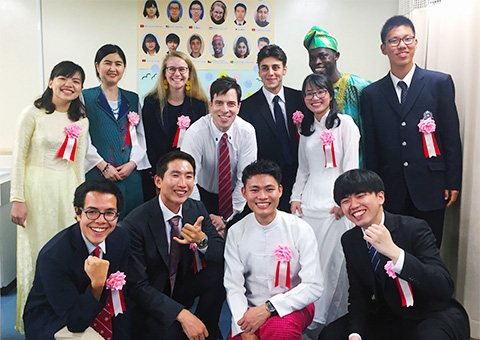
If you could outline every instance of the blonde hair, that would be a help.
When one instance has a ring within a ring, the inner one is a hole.
[[[167,102],[169,91],[169,89],[165,89],[165,74],[167,65],[167,61],[171,58],[176,57],[180,58],[185,61],[187,65],[189,70],[189,74],[190,88],[189,90],[184,89],[185,96],[197,99],[204,102],[208,113],[208,98],[205,93],[201,85],[197,75],[195,67],[190,58],[185,53],[178,51],[170,51],[163,60],[157,83],[155,87],[147,96],[152,96],[159,101],[160,111],[162,114]]]

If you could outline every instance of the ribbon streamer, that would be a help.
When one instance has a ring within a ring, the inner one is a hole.
[[[395,280],[397,284],[401,298],[402,302],[402,307],[408,307],[413,306],[414,303],[413,294],[410,283],[400,278],[396,277]]]
[[[121,289],[119,290],[110,290],[110,299],[111,303],[110,305],[111,309],[110,311],[111,315],[117,316],[119,314],[123,314],[123,311],[126,311],[125,303],[124,302],[123,293]]]
[[[277,261],[277,265],[275,281],[275,287],[278,287],[280,284],[280,282],[285,282],[285,287],[289,288],[290,289],[291,288],[290,275],[290,261],[286,262]]]
[[[194,272],[195,274],[202,270],[202,269],[206,267],[206,262],[205,264],[204,260],[200,259],[200,257],[197,251],[193,249],[191,249],[193,257]]]
[[[178,127],[177,130],[173,144],[173,147],[176,147],[181,148],[181,143],[182,145],[183,140],[186,130],[187,129]]]
[[[325,155],[325,168],[333,168],[337,167],[335,157],[334,147],[333,142],[328,145],[323,145],[323,147]]]
[[[57,157],[62,158],[66,160],[69,160],[74,161],[74,159],[77,143],[77,139],[75,138],[70,138],[66,135],[64,142],[61,147],[57,156]]]
[[[424,153],[426,158],[436,157],[440,154],[437,143],[435,137],[433,133],[423,133],[423,139]]]

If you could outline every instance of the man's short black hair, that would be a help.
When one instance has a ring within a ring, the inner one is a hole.
[[[168,168],[168,164],[173,161],[178,159],[186,161],[190,163],[193,169],[194,176],[196,167],[194,157],[189,154],[180,150],[176,149],[162,156],[158,161],[156,165],[156,175],[163,179],[164,175]]]
[[[400,26],[407,26],[411,28],[413,32],[414,36],[415,34],[415,29],[413,24],[411,20],[404,16],[398,15],[390,18],[386,21],[382,28],[381,33],[381,40],[384,45],[386,42],[386,38],[389,32],[393,29]],[[404,37],[399,37],[402,38]]]
[[[117,205],[117,211],[121,212],[123,208],[123,196],[119,188],[112,182],[105,179],[89,179],[77,187],[74,194],[74,202],[73,200],[74,207],[80,208],[84,208],[85,200],[87,193],[92,192],[96,192],[104,194],[111,194],[116,197]],[[81,210],[77,209],[77,214],[81,214]]]
[[[214,94],[218,95],[222,95],[226,93],[231,89],[235,90],[237,94],[237,104],[239,104],[241,99],[242,91],[241,93],[241,88],[240,86],[235,79],[227,76],[225,76],[217,79],[211,84],[210,91],[210,98],[213,103]]]
[[[242,3],[238,3],[234,6],[234,10],[235,12],[237,8],[240,7],[244,8],[246,12],[247,8],[246,5]]]
[[[179,36],[177,34],[173,33],[169,33],[166,37],[166,43],[171,42],[175,42],[173,43],[179,44],[180,40]]]
[[[276,181],[280,186],[282,178],[282,173],[280,168],[277,163],[270,160],[260,159],[253,162],[246,167],[245,168],[242,173],[242,181],[244,188],[248,179],[255,175],[271,175]]]
[[[372,171],[364,169],[354,169],[344,173],[337,178],[334,185],[334,199],[337,205],[341,206],[341,200],[351,195],[355,195],[361,193],[373,193],[377,194],[384,191],[384,184],[379,175]]]
[[[287,57],[285,53],[279,46],[274,44],[271,44],[266,46],[260,50],[257,56],[257,64],[260,65],[261,61],[266,58],[268,57],[272,57],[281,61],[284,67],[287,63]]]

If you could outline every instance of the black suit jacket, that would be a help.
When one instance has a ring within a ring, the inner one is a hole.
[[[94,319],[107,303],[108,299],[108,292],[105,288],[99,302],[91,293],[90,279],[84,270],[84,261],[89,256],[87,248],[81,234],[79,224],[77,223],[65,229],[52,238],[41,250],[38,257],[34,282],[26,304],[24,316],[26,339],[53,340],[56,332],[65,326],[72,332],[82,332],[91,325]],[[124,272],[128,276],[127,270],[130,247],[128,233],[119,226],[106,238],[106,252],[104,259],[110,262],[108,275],[117,271]],[[130,339],[130,328],[129,307],[127,304],[127,311],[112,318],[113,339]],[[126,287],[124,286],[123,292],[126,299]]]
[[[405,259],[402,271],[397,276],[410,283],[413,292],[414,306],[403,308],[396,281],[388,276],[384,268],[388,258],[380,254],[380,263],[375,275],[369,256],[368,249],[361,228],[357,226],[342,235],[341,240],[346,259],[348,275],[350,284],[349,295],[349,309],[350,333],[366,334],[367,320],[372,313],[378,313],[383,316],[391,315],[409,320],[421,320],[434,314],[449,325],[453,333],[462,331],[462,329],[456,330],[457,318],[452,315],[458,313],[465,315],[463,308],[452,298],[454,290],[454,283],[445,265],[440,258],[439,251],[435,244],[435,239],[428,225],[425,221],[405,216],[389,214],[385,212],[385,225],[390,232],[394,243],[405,251]],[[460,338],[465,338],[463,334]]]
[[[164,219],[157,196],[133,210],[122,222],[122,226],[126,227],[130,233],[131,243],[130,271],[127,281],[131,298],[135,303],[135,311],[138,309],[145,316],[147,325],[155,325],[155,329],[144,329],[145,333],[153,337],[164,334],[165,330],[169,328],[181,310],[186,307],[173,299],[170,295],[168,242],[166,236]],[[183,226],[187,223],[194,224],[199,216],[205,216],[202,225],[202,231],[208,236],[209,244],[205,256],[201,255],[207,266],[211,263],[223,264],[224,241],[218,234],[210,219],[209,215],[200,201],[188,199],[182,206],[183,220]],[[193,257],[188,245],[182,245],[182,264],[178,270],[181,274],[177,274],[176,287],[180,279],[188,272],[193,274]]]
[[[285,168],[282,147],[277,132],[276,126],[268,103],[262,89],[261,89],[246,99],[242,101],[239,116],[246,120],[254,126],[256,133],[258,153],[257,159],[268,159],[277,163],[282,169],[282,173],[283,177],[282,182],[284,189],[280,205],[286,201],[288,207],[288,202],[290,198],[292,188],[295,181],[296,171],[298,164],[298,143],[296,131],[292,118],[294,112],[298,110],[305,112],[306,109],[301,91],[295,90],[284,86],[284,90],[286,105],[286,113],[289,136],[290,136],[290,150],[295,162],[291,167]],[[283,206],[280,210],[285,210]],[[289,207],[286,211],[290,211]]]
[[[462,155],[459,131],[459,122],[455,102],[454,84],[450,75],[422,69],[417,66],[415,70],[404,108],[399,102],[389,74],[364,89],[361,102],[362,106],[361,112],[364,130],[366,167],[378,173],[384,181],[387,198],[385,208],[390,211],[399,211],[405,201],[407,189],[415,206],[422,211],[438,210],[445,208],[444,189],[460,190],[462,173]],[[439,157],[425,158],[422,135],[417,126],[427,109],[432,113],[436,123],[436,130],[434,134],[440,153]]]

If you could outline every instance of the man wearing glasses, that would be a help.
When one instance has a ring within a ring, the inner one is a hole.
[[[74,203],[77,223],[65,229],[52,238],[41,250],[38,257],[34,282],[28,298],[24,314],[25,330],[27,339],[70,339],[71,332],[84,332],[85,337],[92,339],[130,339],[130,325],[127,311],[122,308],[113,308],[113,316],[110,310],[110,304],[121,303],[123,299],[111,298],[113,290],[107,290],[105,281],[118,271],[126,274],[130,249],[128,233],[124,230],[116,227],[118,216],[123,206],[123,198],[121,192],[112,182],[103,180],[87,180],[75,190]],[[125,295],[125,286],[122,287],[123,295]]]
[[[180,20],[180,3],[176,1],[172,1],[169,6],[169,15],[171,22],[176,23]]]
[[[462,168],[462,156],[458,117],[455,102],[454,85],[450,75],[422,69],[414,64],[413,59],[417,45],[413,23],[405,16],[394,16],[386,21],[381,32],[381,52],[388,56],[391,68],[389,74],[366,88],[363,92],[361,113],[365,133],[366,167],[378,173],[385,183],[385,192],[389,199],[384,206],[388,212],[412,216],[426,220],[432,229],[438,248],[441,244],[445,209],[456,201],[461,186]]]
[[[190,5],[190,17],[195,24],[203,18],[203,7],[200,1],[196,0],[194,0]]]

